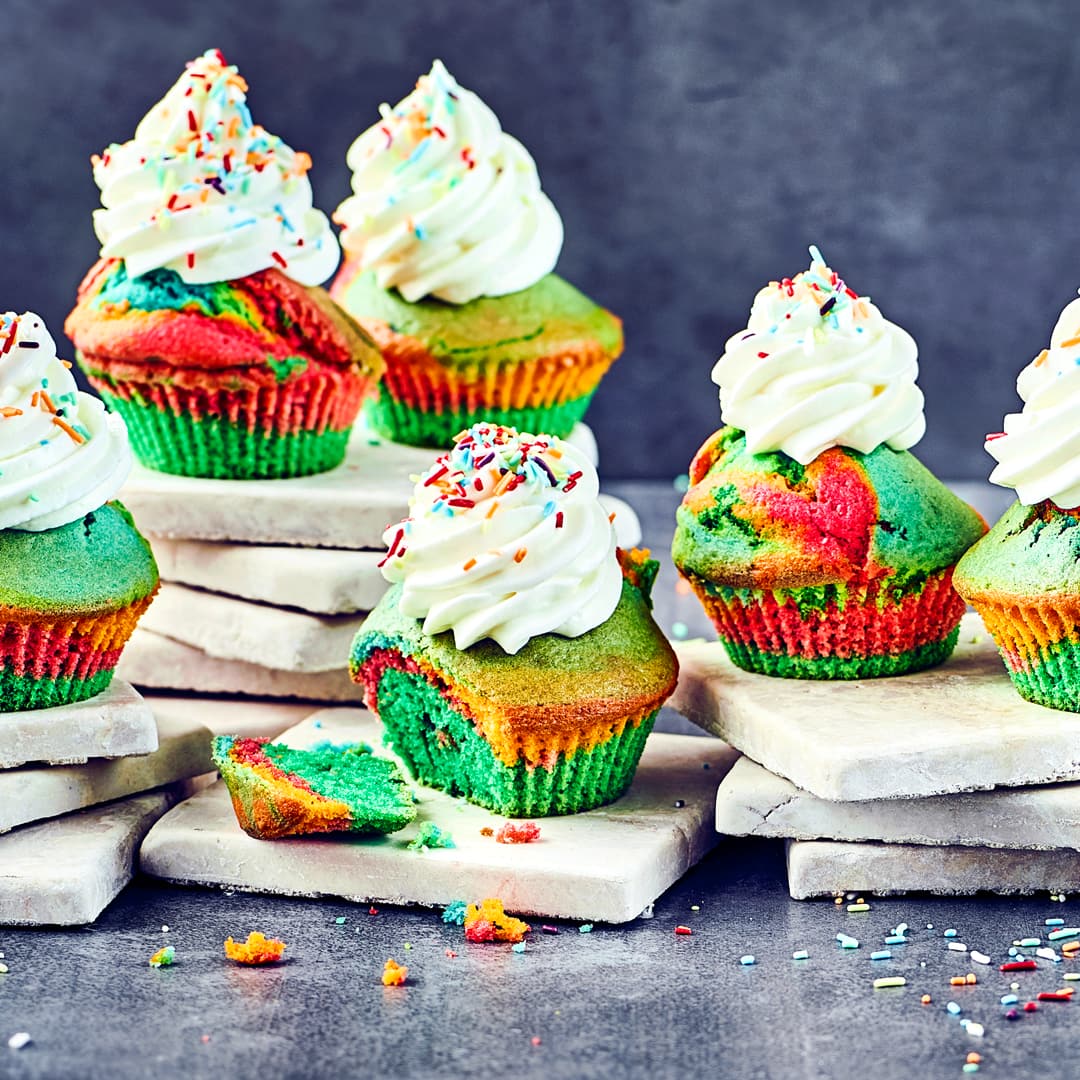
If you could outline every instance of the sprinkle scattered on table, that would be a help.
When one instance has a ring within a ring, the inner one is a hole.
[[[227,958],[239,964],[255,966],[276,963],[282,959],[286,945],[283,941],[266,937],[260,932],[252,931],[244,943],[235,942],[231,936],[224,943],[225,954]]]
[[[33,1041],[29,1033],[25,1032],[19,1032],[12,1035],[8,1040],[7,1046],[14,1050],[21,1050]]]

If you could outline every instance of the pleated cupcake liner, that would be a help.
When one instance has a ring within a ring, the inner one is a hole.
[[[800,608],[800,591],[746,590],[727,598],[712,591],[699,579],[688,576],[733,663],[747,671],[792,678],[853,679],[903,674],[936,665],[946,659],[954,649],[965,604],[952,587],[952,568],[928,578],[918,591],[882,599],[877,584],[849,592],[841,605],[831,600],[823,610]]]
[[[546,407],[515,409],[500,409],[485,407],[469,410],[423,411],[394,399],[385,387],[380,387],[379,398],[365,402],[364,412],[369,426],[381,436],[392,441],[416,446],[444,449],[450,446],[455,436],[475,423],[488,422],[535,434],[542,433],[565,439],[585,414],[592,395]]]
[[[973,598],[973,604],[999,648],[1006,670],[1017,692],[1026,700],[1058,710],[1080,712],[1080,607],[1064,601],[1059,607],[996,603]]]
[[[628,789],[655,719],[656,711],[640,720],[629,718],[613,724],[609,739],[589,746],[578,732],[554,733],[543,740],[542,764],[528,764],[524,759],[511,766],[501,761],[470,719],[458,712],[448,698],[421,675],[388,667],[378,682],[377,711],[391,746],[417,782],[440,789],[510,817],[557,816],[585,811],[614,801]],[[363,666],[354,677],[364,682]]]
[[[125,419],[136,456],[148,468],[181,475],[233,479],[273,479],[312,475],[338,466],[344,458],[349,435],[369,383],[359,376],[318,376],[251,390],[179,387],[174,384],[111,380],[92,375],[89,379],[109,405]]]
[[[124,647],[140,617],[152,599],[148,596],[110,614],[55,620],[43,615],[40,620],[0,621],[0,711],[6,712],[45,708],[74,703],[96,695],[107,688]]]

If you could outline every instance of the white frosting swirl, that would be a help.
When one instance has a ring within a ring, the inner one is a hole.
[[[11,312],[0,314],[0,528],[39,532],[76,521],[116,496],[133,464],[126,428],[120,416],[107,413],[101,400],[79,391],[68,365],[57,358],[55,344],[42,319],[31,311],[20,315]]]
[[[561,217],[541,188],[534,160],[518,141],[502,131],[497,117],[477,95],[460,87],[437,59],[428,75],[419,78],[415,91],[393,108],[381,105],[381,120],[358,137],[348,151],[347,162],[353,172],[352,195],[339,206],[333,218],[343,227],[342,246],[362,270],[373,270],[381,288],[396,287],[409,303],[430,295],[458,305],[481,296],[501,296],[534,285],[554,268],[564,239]]]
[[[111,147],[93,159],[95,180],[101,190],[102,208],[93,214],[103,258],[123,258],[132,277],[160,267],[172,269],[190,284],[232,280],[275,266],[304,286],[324,282],[337,266],[341,253],[326,216],[313,208],[308,158],[252,122],[245,99],[246,83],[215,49],[193,61],[166,95],[141,121],[132,140]]]
[[[1033,506],[1048,499],[1063,510],[1080,507],[1080,298],[1064,308],[1052,334],[1050,348],[1044,350],[1022,370],[1017,380],[1017,391],[1024,403],[1022,411],[1004,416],[1003,433],[988,436],[984,448],[998,463],[989,478],[993,483],[1015,489],[1020,503]]]
[[[385,532],[389,552],[382,568],[386,579],[403,584],[399,607],[404,615],[424,619],[423,630],[429,635],[452,629],[458,650],[486,638],[494,639],[509,655],[517,652],[533,637],[550,633],[576,638],[606,621],[619,603],[622,586],[614,529],[598,497],[598,477],[581,451],[554,436],[535,436],[488,424],[477,424],[457,438],[455,449],[441,456],[416,485],[409,519]]]
[[[781,451],[805,466],[831,446],[845,446],[866,453],[885,443],[899,451],[915,445],[925,432],[922,391],[914,384],[918,374],[917,345],[907,332],[885,319],[867,297],[858,297],[826,264],[817,249],[811,246],[811,268],[793,278],[771,283],[756,295],[746,329],[730,338],[711,375],[719,387],[723,422],[745,431],[749,453]]]

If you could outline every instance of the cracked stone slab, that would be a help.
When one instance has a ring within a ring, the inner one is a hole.
[[[843,892],[882,895],[927,892],[938,895],[970,895],[981,892],[1009,895],[1028,895],[1041,892],[1080,892],[1080,853],[1073,851],[1027,851],[957,846],[937,846],[827,841],[789,841],[787,851],[789,892],[793,899],[806,899]]]
[[[378,568],[385,552],[172,539],[157,537],[151,542],[163,580],[267,604],[294,608],[318,614],[334,615],[371,611],[389,586]]]
[[[220,659],[242,661],[278,670],[293,672],[319,672],[340,670],[347,665],[352,641],[364,618],[364,614],[324,616],[270,606],[172,583],[165,583],[140,622],[143,628],[182,642]]]
[[[715,786],[737,755],[723,743],[694,736],[652,734],[630,791],[614,804],[585,814],[539,819],[541,840],[527,845],[502,845],[480,834],[483,827],[498,828],[506,819],[438,791],[413,785],[419,796],[418,819],[402,832],[379,838],[293,838],[265,842],[248,837],[238,826],[225,785],[219,783],[172,810],[152,829],[141,849],[143,871],[173,881],[298,896],[339,896],[358,901],[441,906],[455,899],[497,896],[515,913],[619,923],[634,918],[719,842],[711,823]],[[365,740],[381,753],[381,725],[363,709],[334,709],[319,711],[282,737],[298,748],[322,741]],[[426,820],[452,833],[456,848],[414,852],[406,846]]]
[[[977,846],[1039,850],[1080,847],[1080,782],[974,792],[902,800],[828,801],[802,790],[744,756],[738,760],[721,783],[717,793],[716,828],[722,835],[790,838],[802,840],[881,841],[889,843]]]
[[[0,837],[0,926],[74,926],[92,923],[134,876],[138,846],[156,820],[192,789],[183,783],[35,824],[25,825]]]
[[[163,718],[186,724],[198,722],[213,736],[226,734],[255,738],[263,737],[272,738],[294,726],[311,712],[311,706],[307,704],[272,701],[253,701],[240,698],[210,698],[148,693],[145,698],[160,722]]]
[[[0,834],[31,822],[47,819],[156,788],[213,771],[210,749],[212,734],[197,715],[208,711],[202,702],[165,700],[146,703],[154,710],[158,747],[148,754],[111,760],[95,759],[81,765],[59,766],[28,766],[0,771]]]
[[[361,698],[360,692],[350,679],[347,668],[316,673],[281,671],[250,663],[213,657],[194,647],[140,627],[136,629],[121,659],[118,671],[127,680],[145,690],[171,690],[210,694],[237,694],[256,697],[335,703],[355,703]]]
[[[87,701],[47,709],[0,713],[0,769],[10,769],[33,761],[59,765],[81,764],[93,758],[117,758],[150,753],[157,748],[157,730],[151,710],[138,692],[121,678],[113,678],[109,688]]]
[[[135,466],[120,496],[145,534],[169,538],[236,541],[263,544],[378,550],[383,547],[382,534],[388,525],[406,516],[413,483],[411,477],[428,469],[438,452],[383,441],[358,427],[348,445],[345,461],[336,469],[313,476],[281,480],[224,480],[184,477]],[[595,457],[595,439],[587,426],[579,424],[569,439]]]
[[[679,685],[668,705],[768,769],[824,800],[851,801],[931,796],[966,791],[1080,780],[1080,714],[1052,710],[1022,700],[1013,688],[994,645],[977,616],[968,614],[961,625],[960,642],[952,658],[941,666],[915,674],[874,680],[830,681],[784,679],[745,672],[733,666],[719,642],[692,641],[674,643],[681,665]]]

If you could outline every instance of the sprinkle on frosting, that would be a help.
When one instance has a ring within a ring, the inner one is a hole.
[[[986,435],[985,449],[998,463],[989,478],[994,484],[1014,488],[1021,503],[1033,506],[1048,499],[1062,510],[1080,507],[1080,322],[1080,299],[1074,299],[1062,312],[1052,333],[1050,347],[1042,350],[1018,376],[1017,391],[1024,403],[1022,412],[1005,415],[1002,431]]]
[[[867,296],[860,296],[828,265],[818,249],[812,246],[810,268],[794,277],[771,282],[756,296],[746,329],[730,338],[712,373],[713,381],[719,385],[723,422],[745,431],[750,453],[784,452],[805,466],[830,446],[846,446],[866,453],[885,443],[898,451],[914,445],[925,431],[922,393],[915,384],[918,372],[916,343],[904,330],[885,319]]]
[[[458,305],[481,296],[500,296],[532,286],[554,268],[564,239],[561,218],[541,188],[534,160],[518,141],[503,131],[494,113],[476,94],[461,87],[437,59],[428,74],[420,77],[413,92],[394,107],[380,106],[381,120],[356,138],[346,157],[353,174],[353,195],[341,204],[333,217],[343,227],[342,245],[363,270],[373,270],[381,288],[396,287],[409,303],[430,295]]]
[[[454,446],[417,479],[409,518],[385,532],[388,551],[381,568],[389,581],[402,582],[401,611],[408,616],[424,619],[424,633],[435,634],[452,628],[459,650],[488,636],[514,654],[532,637],[549,632],[575,638],[607,620],[619,601],[622,576],[616,559],[614,530],[598,498],[598,480],[592,466],[574,446],[552,436],[521,433],[507,427],[480,422],[458,436]]]
[[[0,312],[0,529],[12,528],[37,532],[66,525],[99,508],[116,495],[130,471],[132,461],[126,428],[118,416],[107,414],[101,400],[78,390],[68,362],[58,358],[54,341],[39,315],[32,313]]]
[[[131,277],[165,266],[192,284],[236,279],[274,266],[305,286],[323,282],[336,268],[340,252],[325,215],[313,208],[311,187],[307,175],[312,160],[253,122],[246,103],[247,83],[216,49],[189,63],[178,81],[140,123],[132,140],[111,146],[92,159],[95,180],[101,190],[103,208],[93,215],[103,257],[124,258]]]

